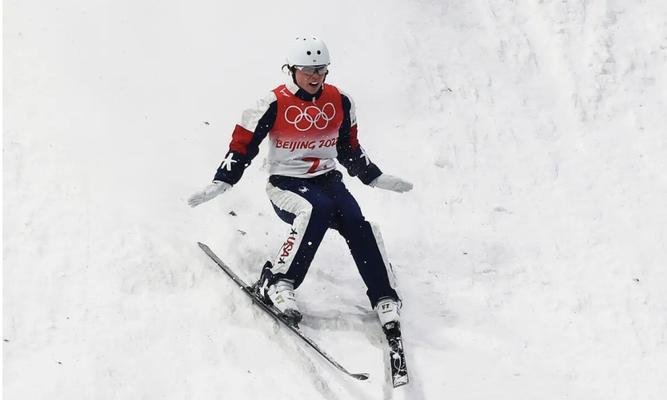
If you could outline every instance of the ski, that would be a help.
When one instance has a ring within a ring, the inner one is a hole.
[[[272,306],[265,304],[255,293],[253,287],[247,284],[205,244],[197,242],[200,248],[233,280],[242,291],[248,295],[255,304],[301,339],[325,359],[329,363],[340,371],[353,378],[359,380],[367,380],[370,374],[364,373],[351,373],[336,361],[329,355],[317,344],[309,337],[302,332],[298,327],[292,324],[281,315],[279,311]]]
[[[393,388],[396,388],[408,384],[409,380],[402,339],[399,322],[392,322],[386,324],[383,328],[389,347],[389,361]]]

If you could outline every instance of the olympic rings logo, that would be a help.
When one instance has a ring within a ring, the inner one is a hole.
[[[324,130],[328,125],[330,121],[334,119],[336,112],[335,106],[331,103],[326,103],[321,109],[316,106],[312,105],[303,109],[293,105],[287,108],[284,115],[285,120],[289,123],[295,126],[296,129],[302,132],[312,129],[313,127],[319,130]]]

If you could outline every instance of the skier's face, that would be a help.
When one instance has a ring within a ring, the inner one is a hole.
[[[321,87],[327,74],[326,67],[322,68],[309,68],[299,69],[298,66],[295,70],[295,79],[298,86],[310,94],[316,94]]]

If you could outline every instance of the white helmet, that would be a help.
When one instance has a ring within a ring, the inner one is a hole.
[[[296,38],[292,44],[287,57],[287,64],[291,66],[305,66],[326,65],[330,64],[329,52],[326,45],[323,41],[312,35],[303,35]]]

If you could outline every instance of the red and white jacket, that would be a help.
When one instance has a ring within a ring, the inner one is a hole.
[[[257,102],[256,106],[243,112],[241,121],[234,129],[228,153],[216,172],[214,180],[227,182],[232,185],[239,181],[244,171],[259,151],[259,145],[268,134],[270,143],[269,156],[270,174],[304,178],[314,177],[335,170],[335,159],[346,168],[350,176],[358,176],[362,182],[367,184],[382,174],[380,169],[370,161],[357,139],[357,127],[354,105],[351,98],[333,86],[325,83],[318,93],[312,96],[291,82],[279,86]]]

